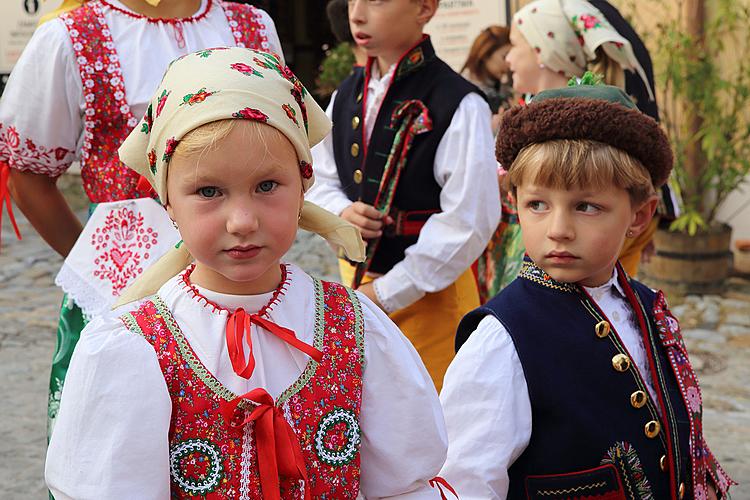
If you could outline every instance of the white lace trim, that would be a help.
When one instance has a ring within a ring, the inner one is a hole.
[[[244,425],[243,445],[241,462],[240,491],[239,500],[245,500],[249,499],[250,460],[249,460],[254,442],[253,434],[254,434],[254,422],[249,422]],[[245,418],[249,417],[249,410],[245,410]]]
[[[106,298],[101,295],[98,290],[90,285],[88,281],[77,273],[71,266],[64,262],[55,279],[55,284],[61,288],[81,309],[86,320],[89,321],[94,317],[106,312],[113,305],[115,297]]]

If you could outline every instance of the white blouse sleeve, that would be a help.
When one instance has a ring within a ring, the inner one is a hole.
[[[79,147],[82,142],[84,104],[80,79],[73,49],[67,30],[61,20],[55,19],[40,26],[33,35],[12,72],[0,102],[0,160],[17,169],[56,177],[63,173],[78,156]]]
[[[527,447],[531,436],[531,405],[522,366],[511,337],[501,323],[492,316],[487,316],[481,322],[457,354],[446,373],[440,397],[445,416],[449,439],[448,457],[440,475],[455,488],[461,500],[506,499],[509,484],[508,469]]]
[[[441,187],[440,200],[441,212],[430,217],[422,229],[416,243],[405,250],[405,258],[382,277],[374,281],[375,293],[387,312],[392,312],[407,307],[429,293],[439,292],[455,282],[481,254],[498,225],[500,217],[500,196],[497,178],[497,163],[494,157],[494,143],[491,127],[491,114],[487,103],[477,93],[469,93],[460,103],[437,149],[434,164],[434,178]]]
[[[313,166],[315,177],[315,182],[313,186],[305,195],[306,199],[338,215],[346,208],[353,203],[345,194],[339,177],[333,151],[333,144],[332,133],[329,133],[321,142],[312,148]],[[333,108],[336,95],[334,91],[326,111],[327,116],[332,119]]]
[[[437,475],[444,462],[447,448],[447,435],[438,397],[433,384],[415,349],[386,315],[366,297],[357,292],[363,308],[365,328],[365,363],[360,421],[362,430],[361,459],[361,493],[368,499],[390,498],[413,499],[440,498],[440,492],[429,485],[429,481]]]
[[[141,337],[128,331],[117,318],[93,320],[84,330],[73,354],[62,394],[60,409],[48,449],[45,474],[48,487],[57,500],[68,499],[168,499],[170,494],[169,449],[168,437],[171,415],[171,400],[153,348]]]

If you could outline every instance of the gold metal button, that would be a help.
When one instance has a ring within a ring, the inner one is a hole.
[[[653,420],[646,423],[644,427],[644,432],[647,437],[652,439],[658,436],[660,429],[660,425],[658,421]]]
[[[604,338],[608,336],[610,332],[610,324],[606,321],[601,321],[595,325],[595,332],[598,338]]]
[[[354,171],[353,175],[353,179],[356,184],[361,184],[361,183],[363,179],[363,172],[358,169]]]
[[[631,404],[634,408],[642,408],[646,404],[647,400],[647,394],[643,391],[639,390],[632,393],[630,398]]]
[[[628,370],[630,366],[630,358],[624,354],[616,354],[612,359],[612,364],[615,370],[620,372],[624,372]]]
[[[360,148],[358,144],[357,143],[353,143],[350,150],[351,154],[353,157],[357,157],[359,154]]]
[[[355,130],[357,129],[360,123],[360,119],[358,116],[354,116],[351,121],[352,129]]]
[[[667,470],[667,459],[666,455],[662,455],[662,456],[659,461],[659,465],[660,469],[662,472],[666,472]]]
[[[684,483],[680,483],[678,491],[679,497],[680,499],[684,498],[685,492],[685,485]]]
[[[361,92],[357,95],[356,100],[357,103],[361,102],[363,97],[363,93]]]

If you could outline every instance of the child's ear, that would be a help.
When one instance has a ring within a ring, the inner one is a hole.
[[[174,221],[175,218],[173,209],[169,203],[168,203],[164,206],[171,220]]]
[[[658,203],[659,198],[655,195],[653,195],[635,207],[631,224],[628,228],[628,233],[634,235],[631,237],[636,237],[642,233],[649,225],[655,213]]]
[[[424,26],[428,23],[435,14],[437,10],[438,6],[439,0],[420,0],[420,8],[417,19],[420,25]]]

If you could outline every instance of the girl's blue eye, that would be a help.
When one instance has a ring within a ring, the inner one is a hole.
[[[199,189],[198,188],[198,193],[203,197],[208,198],[212,198],[218,195],[218,191],[217,187],[209,186],[207,187],[203,187]]]
[[[270,192],[276,187],[277,183],[274,181],[264,181],[258,184],[258,191],[261,192],[266,193]]]

